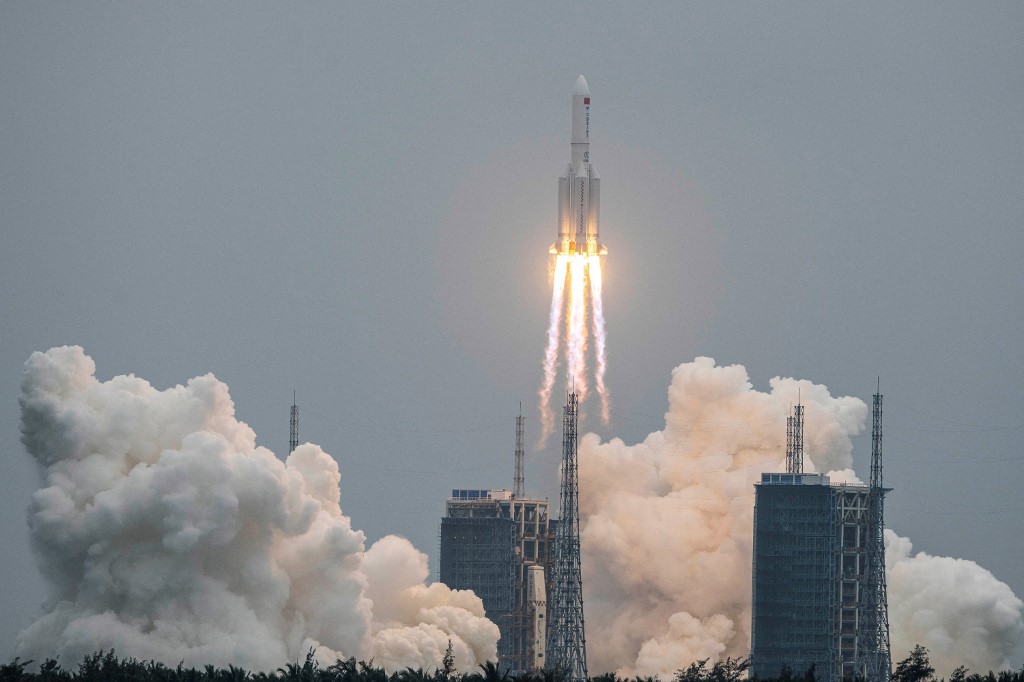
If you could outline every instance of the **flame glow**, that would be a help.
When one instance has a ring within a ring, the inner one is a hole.
[[[552,298],[549,316],[548,339],[544,361],[544,381],[540,391],[542,427],[542,440],[546,439],[553,429],[554,425],[553,416],[548,408],[557,373],[558,351],[560,339],[560,321],[564,298],[565,284],[568,263],[568,259],[559,255],[556,260],[552,290]]]
[[[604,380],[607,363],[605,322],[603,313],[602,290],[602,276],[600,256],[588,256],[588,270],[591,296],[592,318],[592,332],[594,336],[596,365],[595,372],[595,385],[601,400],[601,413],[603,424],[608,425],[610,417],[610,404],[608,392]]]
[[[581,403],[585,400],[589,392],[587,369],[587,354],[589,343],[587,319],[588,315],[588,299],[594,345],[595,367],[594,384],[601,401],[601,416],[606,425],[609,418],[609,397],[604,378],[607,363],[605,326],[602,299],[602,281],[600,257],[596,255],[556,254],[547,340],[544,361],[544,380],[539,392],[542,430],[539,442],[544,443],[554,429],[555,419],[550,407],[550,398],[557,378],[561,340],[561,326],[564,317],[566,343],[564,351],[566,370],[566,387],[578,394]],[[566,302],[566,289],[569,294]]]

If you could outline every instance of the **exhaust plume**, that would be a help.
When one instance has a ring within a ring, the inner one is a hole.
[[[833,397],[825,387],[805,380],[773,378],[767,393],[754,390],[742,365],[720,366],[702,356],[673,370],[664,428],[629,446],[617,438],[603,444],[595,434],[584,435],[580,444],[580,514],[590,665],[593,671],[615,671],[624,676],[657,675],[665,679],[695,660],[748,656],[750,643],[751,563],[754,487],[762,472],[785,470],[785,418],[799,394],[805,408],[805,471],[827,472],[834,481],[854,482],[851,437],[863,430],[868,407],[856,397]],[[1024,645],[1022,605],[1009,588],[971,561],[909,555],[909,542],[887,531],[888,590],[894,661],[917,642],[935,652],[936,669],[969,661],[977,671],[1019,663]]]
[[[602,297],[602,280],[600,255],[558,254],[554,260],[552,296],[544,361],[544,380],[538,393],[540,398],[541,428],[538,447],[542,447],[554,430],[555,418],[550,405],[551,394],[557,378],[561,332],[560,327],[564,320],[565,340],[566,390],[576,393],[581,404],[589,395],[587,367],[589,341],[588,330],[588,308],[591,321],[590,329],[595,341],[595,365],[594,380],[601,402],[602,421],[607,425],[609,418],[609,394],[605,381],[607,365],[606,333]]]
[[[23,443],[41,467],[42,487],[33,494],[28,517],[37,562],[51,589],[41,617],[18,636],[17,655],[28,658],[59,656],[68,664],[95,650],[115,648],[123,654],[173,665],[237,664],[264,671],[301,658],[310,647],[327,663],[339,657],[373,658],[388,669],[439,667],[450,638],[457,667],[467,670],[496,657],[497,627],[485,618],[481,601],[470,592],[452,590],[441,584],[425,585],[427,557],[402,538],[387,536],[365,550],[365,538],[341,511],[338,463],[314,444],[301,445],[282,463],[270,450],[255,445],[255,432],[236,418],[227,386],[208,374],[161,392],[135,376],[118,376],[104,383],[96,380],[94,363],[79,346],[34,353],[27,362],[21,397]]]

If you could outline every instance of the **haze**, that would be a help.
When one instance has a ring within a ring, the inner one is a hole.
[[[1024,9],[1014,4],[688,5],[396,4],[7,4],[0,5],[0,316],[0,434],[6,470],[0,482],[1,655],[38,613],[44,591],[29,548],[25,509],[39,478],[19,439],[17,398],[24,365],[32,351],[78,343],[96,360],[99,378],[134,372],[164,389],[210,370],[230,386],[238,414],[278,456],[286,451],[292,390],[298,390],[302,440],[318,443],[340,463],[342,507],[371,540],[398,532],[436,561],[438,523],[451,487],[511,487],[514,416],[523,402],[529,442],[538,433],[537,401],[549,295],[547,248],[554,237],[557,181],[569,150],[569,97],[575,77],[584,72],[594,99],[591,151],[601,174],[611,425],[585,424],[600,435],[635,442],[662,426],[671,369],[700,355],[745,366],[759,391],[775,376],[802,378],[868,401],[880,374],[886,409],[887,525],[929,553],[971,558],[1023,595],[1021,482],[1024,478],[1022,257],[1024,253]],[[527,455],[527,491],[555,497],[557,452],[553,444]],[[854,467],[866,473],[868,441],[855,438]]]

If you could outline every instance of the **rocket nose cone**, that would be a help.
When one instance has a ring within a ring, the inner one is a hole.
[[[574,96],[589,96],[590,94],[587,82],[583,75],[581,73],[575,83],[573,93]]]

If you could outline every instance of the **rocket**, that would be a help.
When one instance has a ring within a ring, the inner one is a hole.
[[[573,88],[572,105],[571,162],[558,183],[558,231],[557,240],[550,248],[551,254],[566,255],[603,255],[608,252],[599,239],[600,177],[590,161],[589,145],[591,100],[588,84],[584,76],[580,74]]]

